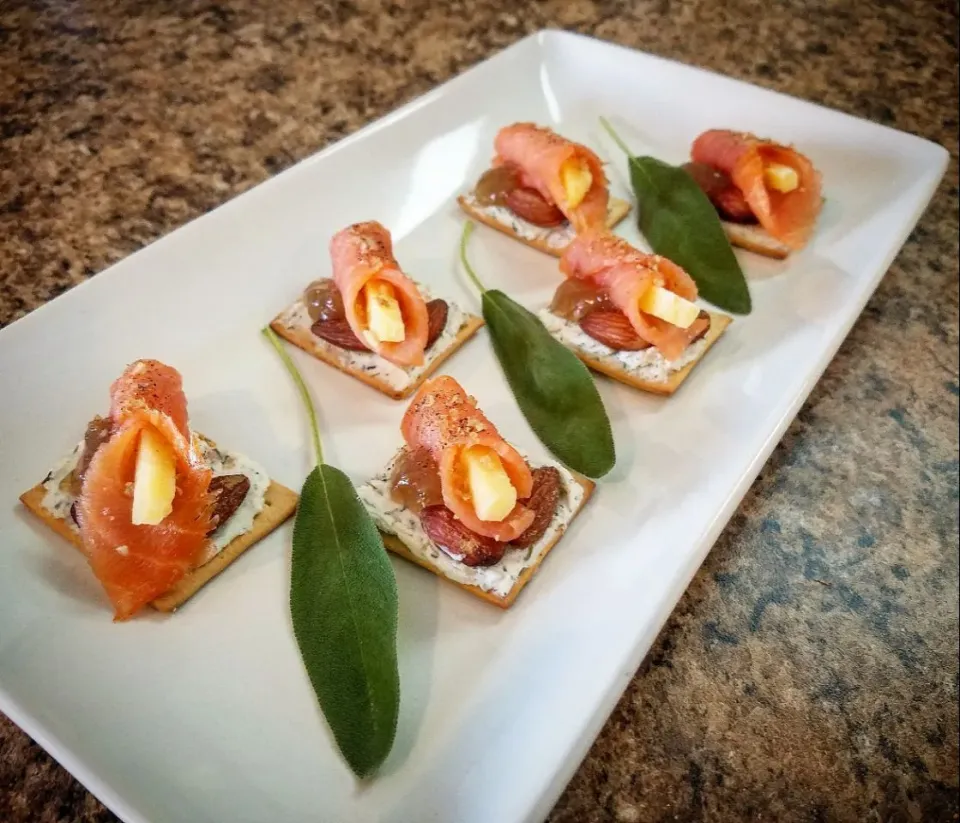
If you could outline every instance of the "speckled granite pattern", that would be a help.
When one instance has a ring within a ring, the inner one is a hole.
[[[689,820],[874,821],[956,820],[958,772],[958,394],[957,5],[921,0],[884,3],[642,0],[638,2],[483,0],[479,2],[302,2],[27,2],[0,0],[0,324],[7,323],[133,251],[534,30],[550,25],[578,30],[726,73],[920,134],[950,147],[954,159],[937,197],[675,612],[653,650],[551,815],[552,823]],[[0,821],[103,823],[115,819],[10,723],[0,718]]]

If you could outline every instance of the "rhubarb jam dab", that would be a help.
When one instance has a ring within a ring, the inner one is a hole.
[[[589,366],[633,386],[660,393],[671,394],[730,321],[725,315],[712,315],[697,306],[697,286],[683,269],[662,256],[644,253],[604,228],[582,231],[565,250],[559,268],[567,278],[558,288],[549,307],[539,313],[546,328]]]
[[[821,176],[807,157],[793,148],[746,133],[723,130],[708,130],[695,139],[691,151],[691,162],[684,166],[711,201],[723,221],[731,242],[759,253],[781,258],[804,247],[809,242],[822,207]]]
[[[577,232],[591,227],[616,225],[630,209],[627,203],[610,197],[608,183],[601,160],[590,148],[562,137],[551,130],[531,123],[518,123],[499,130],[494,142],[495,155],[490,169],[483,173],[471,194],[458,200],[462,208],[477,219],[543,251],[558,255]]]
[[[533,467],[515,447],[508,443],[457,382],[447,375],[426,381],[412,401],[400,425],[405,445],[382,473],[359,489],[360,497],[383,533],[388,548],[502,606],[508,606],[587,498],[594,485],[557,464],[550,463]]]
[[[395,398],[405,397],[482,325],[481,319],[440,298],[436,298],[402,271],[395,257],[390,232],[378,222],[370,221],[347,226],[333,236],[330,246],[332,277],[311,281],[299,299],[270,323],[275,333],[327,363]]]

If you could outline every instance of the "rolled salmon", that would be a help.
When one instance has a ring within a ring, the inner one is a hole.
[[[664,357],[671,361],[680,357],[693,340],[700,336],[707,321],[699,319],[685,330],[640,310],[639,301],[652,285],[660,286],[691,302],[697,299],[698,291],[695,282],[680,266],[661,256],[644,253],[605,229],[592,229],[578,235],[565,250],[560,263],[560,270],[568,277],[590,281],[608,295],[612,303],[624,314],[639,337],[657,348]]]
[[[416,285],[400,268],[393,254],[392,240],[389,231],[376,220],[352,225],[338,232],[331,238],[330,249],[334,280],[342,296],[346,318],[355,335],[380,356],[402,367],[419,365],[423,363],[429,328],[428,312],[425,301]],[[388,284],[393,288],[403,321],[404,335],[402,341],[390,342],[372,339],[369,333],[368,319],[363,290],[379,282]]]
[[[522,456],[499,433],[496,428],[477,407],[475,402],[451,376],[440,376],[424,383],[406,411],[401,424],[401,432],[410,449],[424,448],[438,465],[443,502],[465,526],[477,534],[503,542],[514,540],[526,531],[536,514],[520,501],[501,522],[479,520],[472,503],[464,469],[463,454],[466,449],[476,446],[484,446],[495,452],[516,491],[518,501],[526,500],[532,492],[533,480],[531,470]]]
[[[546,200],[559,208],[577,231],[594,226],[602,226],[606,224],[609,196],[608,184],[600,158],[587,147],[564,138],[549,129],[530,123],[519,123],[502,128],[497,134],[494,145],[497,155],[494,162],[511,164],[521,171],[523,184],[538,191]],[[571,206],[568,199],[568,190],[563,176],[564,165],[573,161],[589,171],[591,182],[586,193],[578,204]]]
[[[113,604],[117,621],[129,618],[143,606],[170,590],[199,560],[207,543],[207,534],[211,526],[210,472],[194,447],[188,425],[187,405],[179,372],[156,360],[141,360],[131,364],[111,386],[110,437],[96,449],[85,472],[76,511],[84,551],[92,569]],[[134,525],[132,512],[135,471],[140,439],[146,429],[159,434],[176,458],[176,489],[170,513],[157,525]]]
[[[809,240],[822,207],[821,176],[808,158],[793,148],[746,133],[724,130],[709,130],[700,135],[692,144],[691,159],[727,174],[740,191],[753,214],[770,235],[794,250],[801,249]],[[789,191],[782,191],[770,185],[768,171],[773,166],[791,168],[797,177],[797,186]]]

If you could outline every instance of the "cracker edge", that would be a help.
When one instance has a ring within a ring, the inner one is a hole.
[[[151,602],[151,606],[162,612],[172,612],[189,599],[207,583],[224,570],[249,549],[276,529],[295,512],[299,495],[272,479],[264,497],[264,507],[255,518],[251,530],[237,537],[207,562],[192,570],[168,592]],[[70,528],[65,519],[55,517],[43,507],[42,502],[46,492],[42,483],[21,494],[19,499],[24,506],[50,528],[82,552],[82,544],[79,533]]]
[[[462,194],[457,199],[460,208],[472,218],[485,225],[501,232],[530,247],[554,257],[561,257],[565,247],[559,248],[552,247],[539,239],[528,239],[521,236],[509,225],[473,206]],[[628,215],[632,208],[630,203],[619,198],[611,197],[607,220],[607,227],[612,229],[617,225]]]
[[[757,225],[733,223],[726,221],[721,221],[722,226],[731,244],[747,250],[773,259],[782,260],[787,258],[791,252],[790,248],[774,238],[764,229]]]
[[[543,561],[565,534],[567,529],[580,513],[592,495],[596,485],[593,481],[575,472],[570,472],[584,491],[584,495],[578,507],[571,514],[570,518],[558,531],[551,543],[545,547],[537,561],[523,570],[511,590],[502,596],[485,590],[480,587],[456,581],[446,576],[442,570],[428,559],[421,558],[412,553],[398,536],[381,532],[384,544],[390,551],[414,563],[473,595],[504,610],[508,609],[538,569]]]
[[[629,386],[651,393],[668,396],[676,392],[696,365],[701,362],[703,358],[721,336],[732,321],[731,317],[721,313],[710,312],[711,326],[706,336],[706,344],[699,356],[681,369],[673,373],[667,381],[663,382],[646,381],[631,375],[624,367],[593,358],[564,343],[582,362],[590,368]]]
[[[484,325],[484,321],[481,317],[465,312],[466,320],[454,339],[431,363],[415,381],[405,388],[400,390],[394,389],[385,381],[358,368],[351,368],[338,361],[335,355],[319,344],[319,339],[308,329],[300,327],[291,329],[280,321],[284,313],[271,320],[270,327],[281,337],[317,359],[397,400],[404,399],[412,395],[429,376]]]

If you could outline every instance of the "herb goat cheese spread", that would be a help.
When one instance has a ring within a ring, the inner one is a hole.
[[[256,517],[263,509],[265,496],[271,482],[269,476],[261,466],[243,455],[218,448],[215,444],[198,435],[194,435],[194,442],[202,459],[212,472],[214,477],[241,474],[249,480],[249,489],[243,501],[231,517],[212,534],[208,548],[200,563],[207,562],[235,539],[251,530]],[[79,531],[70,511],[77,498],[72,489],[71,476],[79,461],[84,447],[82,440],[47,476],[42,485],[46,492],[41,505],[52,515],[65,521],[72,530]]]
[[[467,199],[471,207],[510,228],[520,237],[526,240],[539,242],[558,250],[566,247],[574,239],[575,233],[571,225],[567,222],[555,227],[540,227],[521,218],[508,208],[497,205],[487,205],[477,202],[473,195],[468,195]]]
[[[529,241],[533,241],[547,245],[550,249],[561,250],[571,243],[575,236],[575,231],[568,221],[556,227],[540,227],[521,218],[507,207],[496,205],[483,204],[477,201],[473,193],[465,196],[466,202],[475,210],[510,228],[517,236]],[[607,216],[615,210],[612,201]]]
[[[668,360],[655,348],[651,347],[637,351],[615,350],[598,341],[583,331],[578,324],[560,317],[547,309],[542,309],[538,314],[545,327],[555,338],[572,350],[615,366],[636,377],[651,382],[667,382],[673,374],[698,359],[707,345],[705,337],[690,345],[677,360]]]
[[[467,314],[455,304],[448,301],[448,311],[446,324],[439,337],[425,353],[423,365],[405,368],[392,363],[373,352],[347,350],[313,335],[314,343],[323,349],[345,369],[355,371],[359,370],[376,377],[388,384],[391,388],[400,391],[415,383],[423,373],[429,369],[434,360],[450,347],[468,319]],[[303,299],[298,299],[279,316],[278,321],[291,330],[302,329],[310,330],[313,324]],[[418,282],[417,286],[426,303],[436,297]]]
[[[551,462],[544,464],[555,467],[560,473],[560,491],[556,511],[547,529],[538,542],[527,548],[508,547],[502,559],[492,566],[470,567],[444,553],[424,532],[417,514],[394,501],[390,493],[390,481],[395,463],[402,453],[402,448],[380,474],[358,488],[359,498],[380,530],[398,537],[415,556],[428,562],[451,580],[503,596],[511,592],[523,570],[537,564],[547,549],[565,529],[583,503],[584,489],[569,471],[559,464]]]

